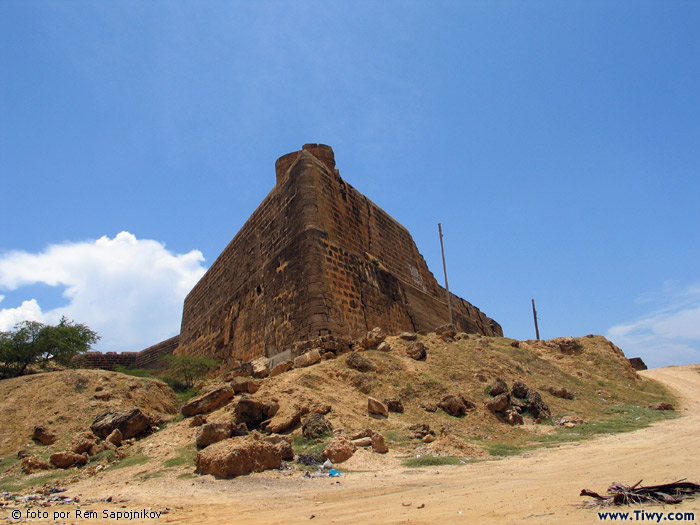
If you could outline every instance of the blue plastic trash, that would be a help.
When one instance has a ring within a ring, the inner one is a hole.
[[[333,477],[337,477],[341,476],[341,473],[335,469],[330,469],[329,472],[329,476]]]

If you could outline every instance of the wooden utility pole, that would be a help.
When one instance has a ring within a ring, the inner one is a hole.
[[[443,242],[443,235],[441,227],[441,223],[438,223],[439,232],[441,248],[442,256],[443,267],[445,280],[446,298],[449,312],[450,324],[453,325],[453,315],[450,297],[449,287],[448,283],[445,258]]]
[[[538,320],[537,313],[535,307],[535,302],[533,298],[532,300],[532,306],[534,322],[536,334],[536,338],[539,342],[540,338],[538,326]]]

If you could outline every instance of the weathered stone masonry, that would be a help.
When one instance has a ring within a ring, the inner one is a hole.
[[[296,342],[327,334],[347,338],[357,338],[373,327],[380,326],[390,333],[408,330],[430,330],[449,321],[445,293],[429,270],[408,231],[385,212],[343,180],[336,169],[333,151],[328,145],[306,144],[302,150],[281,157],[276,164],[277,184],[185,299],[178,353],[205,355],[218,360],[227,368],[263,355],[272,356]],[[459,330],[487,335],[502,335],[501,327],[469,303],[452,295],[455,323]]]

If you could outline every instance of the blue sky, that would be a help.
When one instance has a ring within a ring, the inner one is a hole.
[[[438,280],[442,282],[437,222],[443,223],[450,288],[502,324],[507,337],[534,338],[530,300],[536,299],[543,338],[594,333],[606,334],[630,356],[640,355],[652,366],[700,362],[700,152],[700,3],[688,1],[336,2],[19,1],[0,1],[0,297],[0,330],[27,316],[51,323],[63,313],[100,331],[102,350],[137,350],[178,332],[183,297],[274,185],[274,160],[310,141],[332,145],[341,176],[407,227]]]

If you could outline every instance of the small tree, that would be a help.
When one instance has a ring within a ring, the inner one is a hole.
[[[99,340],[99,336],[85,325],[69,321],[64,316],[56,326],[47,325],[34,321],[23,321],[17,324],[11,332],[0,332],[0,378],[14,377],[24,374],[30,365],[39,361],[44,365],[51,360],[63,365],[68,365],[73,357],[90,349],[92,344]]]
[[[193,387],[195,382],[203,377],[209,371],[219,365],[217,361],[204,357],[189,355],[169,355],[162,358],[168,365],[169,375],[181,382],[188,389]]]

